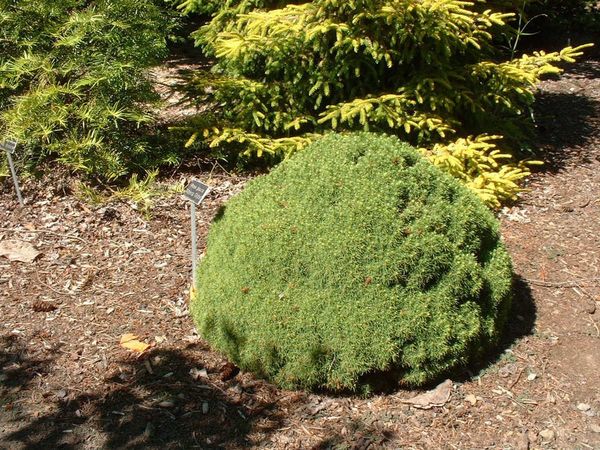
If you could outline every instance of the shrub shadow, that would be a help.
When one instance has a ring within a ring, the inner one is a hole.
[[[0,336],[0,391],[4,391],[0,401],[0,405],[6,403],[8,399],[7,393],[14,392],[28,388],[33,382],[36,377],[41,376],[48,373],[49,367],[52,363],[52,358],[43,359],[31,358],[22,342],[13,334]]]
[[[547,52],[559,51],[568,46],[574,47],[590,43],[598,42],[600,35],[597,31],[582,28],[576,29],[566,29],[563,27],[552,26],[552,21],[547,18],[543,19],[545,20],[532,22],[533,28],[528,27],[528,31],[533,33],[529,36],[523,36],[517,50],[517,55],[530,54],[541,49]],[[596,46],[594,47],[585,49],[585,58],[597,58],[600,54],[600,49]],[[578,61],[577,65],[581,64]]]
[[[534,156],[546,162],[543,166],[539,166],[538,170],[544,172],[558,172],[568,164],[589,162],[589,155],[585,148],[599,134],[593,118],[597,117],[600,107],[600,103],[576,93],[558,93],[542,91],[537,97],[535,108],[537,135],[535,145],[537,149]]]
[[[594,51],[594,58],[583,61],[578,62],[574,65],[570,67],[567,72],[576,78],[585,78],[589,79],[600,78],[600,61],[598,61],[600,54],[598,47],[597,46],[590,49],[586,49],[586,56],[590,51]],[[600,35],[597,37],[600,38]]]
[[[336,449],[361,450],[385,448],[389,448],[397,437],[396,433],[387,429],[378,421],[368,424],[361,421],[354,420],[343,426],[346,430],[345,434],[338,432],[332,433],[310,448],[312,450],[331,450]],[[393,448],[399,448],[394,445]]]
[[[526,280],[516,273],[513,282],[513,299],[508,315],[507,322],[498,346],[483,359],[474,362],[452,376],[452,379],[459,382],[464,382],[470,380],[478,373],[497,363],[505,353],[505,351],[514,345],[521,339],[534,333],[537,314],[537,310],[530,287]]]
[[[101,442],[101,448],[138,449],[159,449],[191,448],[214,449],[237,447],[242,448],[258,444],[249,438],[251,431],[266,435],[281,427],[281,418],[274,404],[262,400],[260,395],[253,396],[252,387],[243,387],[233,380],[224,384],[211,383],[214,373],[194,381],[189,372],[196,366],[179,350],[159,350],[151,353],[147,358],[120,362],[121,366],[128,366],[127,370],[105,375],[103,389],[66,397],[54,403],[52,411],[26,423],[5,437],[4,441],[24,449],[82,449]]]

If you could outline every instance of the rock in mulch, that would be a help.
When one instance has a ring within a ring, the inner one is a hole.
[[[401,402],[409,404],[414,407],[420,409],[430,409],[434,407],[440,407],[445,405],[449,401],[453,385],[452,380],[446,380],[434,389],[407,400],[402,399]]]

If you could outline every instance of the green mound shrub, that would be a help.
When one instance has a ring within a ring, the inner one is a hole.
[[[432,165],[412,148],[390,136],[362,133],[346,135],[328,135],[284,162],[267,176],[258,177],[239,195],[233,198],[211,226],[206,255],[198,268],[198,283],[192,298],[192,315],[203,338],[241,367],[289,388],[355,389],[363,386],[363,377],[391,369],[403,383],[414,385],[430,382],[446,372],[477,357],[496,343],[510,304],[512,272],[509,256],[500,240],[497,221],[476,196],[457,181]]]

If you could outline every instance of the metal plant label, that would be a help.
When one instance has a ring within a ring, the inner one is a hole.
[[[0,143],[0,148],[6,152],[7,159],[13,180],[18,200],[20,205],[23,206],[24,204],[16,172],[13,160],[12,155],[15,151],[17,146],[17,142],[13,140],[5,140]]]
[[[1,142],[0,143],[0,147],[7,152],[11,154],[14,154],[17,146],[17,142],[13,140],[6,140]]]
[[[186,189],[183,195],[195,205],[199,205],[204,199],[210,190],[209,186],[197,180],[192,180]]]
[[[190,210],[191,216],[191,229],[192,251],[192,275],[193,283],[191,292],[193,293],[196,287],[197,257],[197,238],[196,215],[196,206],[202,202],[210,191],[210,187],[198,180],[192,180],[186,189],[183,196],[191,202],[191,206]]]

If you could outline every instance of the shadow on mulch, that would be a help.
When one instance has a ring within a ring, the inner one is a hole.
[[[5,335],[0,337],[0,387],[3,391],[14,392],[28,388],[36,377],[48,373],[49,368],[53,362],[53,358],[41,359],[31,358],[28,354],[25,348],[15,335]],[[3,395],[0,400],[0,405],[6,404],[8,400],[6,395]]]
[[[568,73],[575,76],[577,78],[582,78],[589,79],[600,78],[600,65],[597,60],[600,58],[600,54],[596,54],[594,59],[590,59],[583,61],[579,61],[575,64],[572,65],[567,68]],[[597,48],[596,49],[596,53],[598,53]],[[586,52],[586,56],[588,56]]]
[[[508,318],[508,322],[499,347],[506,349],[511,346],[518,340],[533,333],[537,316],[537,309],[532,296],[532,292],[527,280],[517,274],[514,279],[513,290],[513,299]]]
[[[376,421],[371,424],[367,424],[361,421],[354,420],[345,426],[347,432],[343,435],[340,433],[333,433],[311,447],[310,450],[331,450],[335,449],[362,450],[382,448],[387,448],[386,444],[390,442],[397,437],[396,433],[383,427],[380,421]]]
[[[244,401],[231,389],[225,390],[210,384],[192,380],[189,373],[193,365],[180,351],[163,350],[154,352],[150,355],[153,374],[148,373],[142,360],[120,363],[129,365],[134,375],[129,379],[120,373],[108,374],[105,378],[106,391],[84,393],[55,401],[52,413],[41,415],[7,436],[4,440],[24,449],[78,449],[96,447],[106,448],[149,449],[201,448],[205,449],[244,448],[258,443],[248,441],[249,432],[257,430],[266,435],[281,427],[281,418],[275,409],[275,405],[257,400],[258,395],[253,402]],[[249,393],[250,388],[246,387],[244,393]]]
[[[513,298],[506,325],[499,344],[493,352],[487,355],[488,357],[469,366],[463,369],[463,373],[452,377],[453,381],[465,382],[471,379],[479,373],[487,369],[501,360],[507,349],[509,349],[521,339],[528,336],[532,335],[535,329],[535,324],[537,316],[537,309],[532,296],[531,288],[525,279],[516,273],[513,282]]]
[[[599,133],[593,121],[600,110],[600,103],[592,100],[588,97],[580,95],[576,92],[568,93],[559,93],[541,92],[536,99],[535,110],[537,127],[536,158],[544,160],[545,164],[537,167],[535,171],[555,173],[571,163],[589,163],[589,157],[584,147]],[[591,65],[587,68],[581,70],[593,70],[600,71],[598,67]]]

